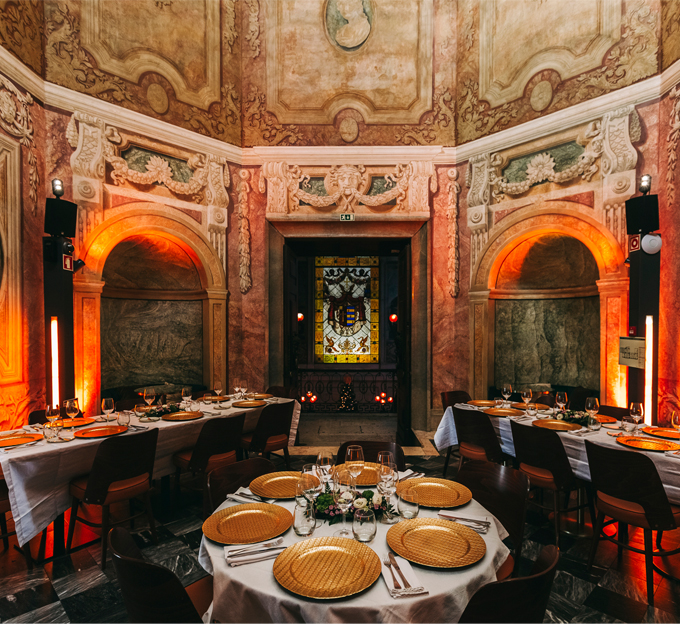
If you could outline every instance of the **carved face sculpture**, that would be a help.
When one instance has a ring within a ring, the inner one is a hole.
[[[337,171],[335,178],[337,183],[338,189],[342,191],[345,195],[352,194],[359,186],[361,182],[361,173],[354,167],[345,165],[340,167]]]

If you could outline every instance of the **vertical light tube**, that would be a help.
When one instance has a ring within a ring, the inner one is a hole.
[[[60,406],[59,382],[59,356],[58,333],[58,318],[53,316],[51,319],[50,331],[51,335],[51,368],[52,392],[51,405],[58,407]]]
[[[652,425],[652,388],[653,384],[654,354],[653,316],[647,315],[645,322],[646,329],[645,334],[645,382],[644,405],[644,422],[648,425]]]

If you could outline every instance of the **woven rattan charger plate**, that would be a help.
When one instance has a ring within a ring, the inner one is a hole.
[[[291,592],[304,597],[318,599],[338,599],[356,594],[370,587],[379,577],[381,573],[380,559],[374,551],[360,542],[346,538],[330,537],[318,537],[299,542],[289,547],[278,556],[273,565],[274,577],[280,585]]]
[[[251,398],[255,400],[264,400],[273,398],[273,394],[263,393],[256,393],[248,396]]]
[[[8,447],[26,444],[43,439],[43,434],[25,433],[18,432],[16,433],[0,435],[0,447]]]
[[[378,463],[366,462],[365,463],[362,471],[356,479],[356,485],[359,486],[376,485],[378,482],[378,470],[380,466]],[[346,470],[346,465],[344,464],[337,465],[335,469],[337,471]]]
[[[232,406],[238,408],[253,408],[267,405],[267,402],[262,400],[244,400],[238,401],[233,403]]]
[[[189,421],[199,419],[203,417],[203,413],[199,411],[195,412],[181,411],[163,415],[161,418],[165,421]]]
[[[527,410],[527,408],[538,408],[537,404],[533,403],[526,404],[523,402],[514,402],[510,404],[510,407],[519,410]]]
[[[578,424],[556,419],[545,419],[541,420],[537,420],[532,422],[533,426],[559,431],[578,430],[582,429],[582,426]]]
[[[118,435],[124,433],[128,430],[128,426],[124,425],[109,425],[105,426],[101,426],[83,429],[75,432],[75,437],[80,438],[100,438]]]
[[[655,451],[660,452],[680,450],[680,444],[671,441],[632,436],[620,436],[615,439],[620,444],[633,448],[648,451]]]
[[[296,497],[296,487],[302,473],[298,471],[285,471],[283,472],[276,472],[263,475],[255,479],[250,483],[249,487],[252,493],[260,497],[271,499],[291,499]]]
[[[271,539],[285,532],[291,527],[293,520],[292,514],[284,508],[278,505],[263,503],[254,503],[233,506],[216,512],[205,521],[202,527],[203,534],[212,541],[222,544],[251,544]]]
[[[59,427],[79,427],[94,424],[96,419],[88,417],[77,417],[72,419],[70,418],[63,419],[59,419],[53,422],[53,425]]]
[[[493,407],[496,403],[492,400],[471,400],[466,403],[469,405],[477,407]]]
[[[501,417],[516,416],[524,416],[525,412],[521,410],[517,410],[512,408],[490,408],[484,411],[484,413],[493,416]]]
[[[469,502],[472,498],[471,491],[463,485],[449,480],[438,478],[429,478],[425,477],[410,479],[400,482],[397,487],[397,495],[407,489],[415,489],[418,495],[419,505],[424,507],[441,508],[452,508],[461,506]]]
[[[441,519],[418,518],[403,521],[391,527],[387,533],[387,542],[390,548],[399,555],[414,563],[437,568],[456,568],[471,565],[482,559],[486,551],[486,545],[483,539],[473,530],[457,523]]]
[[[680,431],[674,429],[666,428],[660,428],[648,426],[640,429],[644,433],[652,436],[670,439],[680,441]]]

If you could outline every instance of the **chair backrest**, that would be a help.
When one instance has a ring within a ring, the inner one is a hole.
[[[284,434],[288,436],[290,432],[292,419],[295,403],[293,400],[288,402],[269,404],[263,408],[257,423],[249,448],[249,450],[257,452],[262,452],[266,445],[268,438],[272,436]]]
[[[471,396],[466,391],[462,390],[458,390],[452,391],[441,392],[442,406],[445,411],[449,406],[452,406],[457,403],[465,403],[471,400]]]
[[[624,417],[629,416],[630,412],[627,408],[618,407],[605,405],[600,405],[598,414],[606,416],[610,416],[620,420]]]
[[[529,487],[529,478],[523,473],[515,469],[491,462],[469,461],[462,466],[456,477],[456,481],[466,486],[472,493],[473,498],[496,517],[509,533],[515,552],[515,562],[518,563],[523,541],[524,533],[526,509]]]
[[[574,475],[563,444],[557,432],[549,429],[522,424],[512,421],[511,426],[513,440],[517,462],[521,465],[524,464],[550,471],[559,490],[569,489],[574,481]]]
[[[208,497],[203,499],[209,503],[209,510],[204,511],[206,517],[212,513],[225,499],[227,494],[235,492],[240,487],[247,487],[256,477],[277,471],[276,467],[271,461],[261,457],[256,457],[221,467],[212,471],[207,475],[206,486]]]
[[[28,421],[28,425],[39,424],[43,424],[47,422],[46,413],[46,409],[38,410],[29,412]]]
[[[272,386],[267,388],[265,392],[274,396],[274,397],[285,398],[291,398],[292,388],[288,386]]]
[[[201,429],[187,469],[194,472],[204,472],[211,456],[236,450],[239,446],[245,418],[245,413],[238,414],[206,421]]]
[[[612,497],[635,503],[642,507],[652,530],[668,530],[676,527],[672,511],[660,477],[653,460],[644,454],[629,450],[605,447],[586,440],[586,448],[592,484],[596,492],[601,492]]]
[[[487,458],[490,462],[501,463],[503,459],[501,447],[495,430],[488,415],[477,411],[458,408],[454,406],[453,410],[457,436],[459,443],[466,443],[481,447],[485,450]]]
[[[114,566],[125,605],[131,622],[136,623],[202,623],[201,618],[180,581],[174,573],[162,566],[145,561],[140,551],[128,531],[121,527],[115,527],[110,532],[108,538]]]
[[[85,503],[102,505],[107,496],[107,492],[111,483],[136,477],[147,474],[150,482],[152,476],[159,429],[152,429],[147,431],[110,438],[103,440],[98,447],[88,479],[84,499]]]
[[[210,395],[216,395],[215,391],[212,389],[207,389],[209,390],[205,390],[193,391],[191,396],[193,400],[199,399],[203,397],[203,396],[207,394]]]
[[[544,392],[539,395],[534,399],[532,401],[539,404],[545,405],[552,408],[555,406],[555,396],[548,392]]]
[[[581,386],[578,386],[573,388],[569,396],[568,409],[578,411],[585,411],[585,402],[588,397],[595,397],[599,395],[598,391],[586,388]]]
[[[128,398],[119,400],[115,403],[115,407],[116,411],[133,410],[136,405],[145,403],[142,398]]]
[[[532,575],[526,577],[514,578],[484,585],[474,594],[460,618],[459,623],[542,623],[543,621],[559,558],[559,549],[554,545],[548,545],[544,547],[534,565]]]
[[[346,451],[348,446],[353,445],[358,445],[362,447],[365,462],[377,462],[378,454],[382,451],[389,451],[393,454],[398,471],[403,471],[406,469],[405,462],[405,456],[402,447],[398,444],[394,442],[366,441],[353,440],[342,443],[338,449],[336,460],[336,464],[341,464],[345,462]]]

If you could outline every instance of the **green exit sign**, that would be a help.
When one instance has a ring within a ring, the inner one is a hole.
[[[354,221],[356,216],[352,213],[342,213],[344,214],[340,214],[340,220],[343,221]]]

